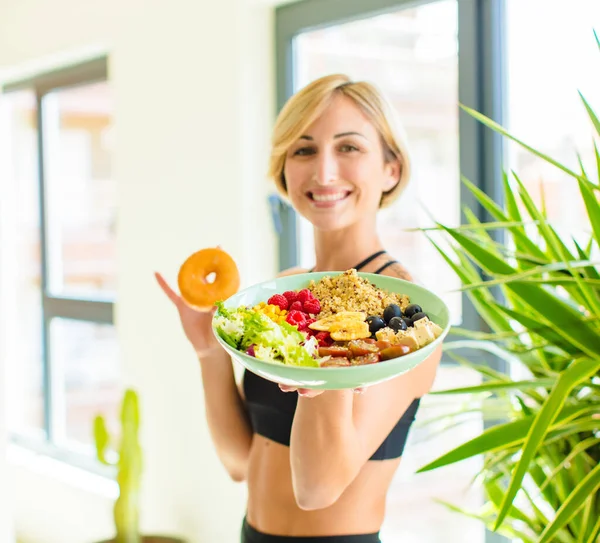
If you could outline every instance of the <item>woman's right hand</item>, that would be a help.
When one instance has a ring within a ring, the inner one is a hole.
[[[176,308],[179,314],[180,320],[186,337],[192,345],[198,357],[202,357],[219,352],[222,348],[215,338],[212,328],[212,320],[216,307],[208,311],[202,311],[194,309],[185,303],[181,296],[176,293],[168,284],[160,273],[155,272],[156,280],[163,291]]]

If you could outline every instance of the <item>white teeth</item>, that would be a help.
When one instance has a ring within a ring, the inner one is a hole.
[[[338,193],[325,195],[318,195],[313,193],[312,196],[313,200],[317,201],[318,202],[323,202],[334,201],[343,199],[346,195],[346,193],[342,192]]]

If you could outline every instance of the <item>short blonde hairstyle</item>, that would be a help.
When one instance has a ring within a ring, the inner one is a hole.
[[[400,176],[398,182],[392,189],[383,193],[379,208],[387,207],[396,200],[408,183],[411,171],[409,154],[405,135],[396,113],[391,105],[381,92],[371,84],[363,81],[353,82],[348,76],[341,74],[334,74],[317,79],[306,86],[289,99],[277,117],[272,136],[272,148],[269,167],[269,176],[274,182],[280,194],[287,199],[287,189],[284,171],[286,157],[290,148],[306,131],[310,125],[321,116],[335,96],[342,95],[351,99],[374,125],[381,137],[386,163],[396,159],[400,162]]]

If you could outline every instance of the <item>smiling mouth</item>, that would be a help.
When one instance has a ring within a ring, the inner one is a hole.
[[[338,191],[340,192],[325,194],[317,194],[310,192],[308,194],[309,198],[315,202],[333,202],[340,201],[346,198],[350,193],[349,191]]]

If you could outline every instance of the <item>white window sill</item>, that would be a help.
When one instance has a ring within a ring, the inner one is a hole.
[[[14,443],[9,443],[7,447],[7,460],[11,466],[21,468],[57,481],[86,492],[113,500],[117,499],[119,491],[117,481],[72,465]]]

